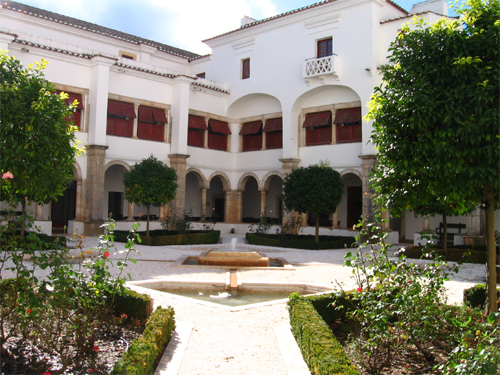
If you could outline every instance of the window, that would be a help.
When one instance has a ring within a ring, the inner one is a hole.
[[[108,100],[107,134],[112,135],[128,137],[133,137],[133,118],[136,118],[135,110],[133,104],[129,103],[116,101],[112,100]]]
[[[135,54],[122,51],[119,52],[120,57],[125,59],[136,60],[136,56]]]
[[[196,74],[196,77],[200,78],[205,79],[205,72],[200,73]]]
[[[303,126],[306,130],[306,145],[308,146],[328,144],[331,144],[332,140],[332,124],[331,120],[332,116],[331,111],[323,111],[325,112],[311,113],[307,114]]]
[[[209,121],[208,134],[208,148],[218,150],[227,151],[227,135],[231,133],[227,122],[210,119]]]
[[[205,132],[208,128],[204,118],[199,116],[189,115],[188,126],[188,146],[200,147],[203,148],[204,146]]]
[[[248,58],[242,60],[242,79],[246,79],[250,78],[250,58]]]
[[[362,142],[361,114],[361,107],[356,108],[340,109],[336,111],[335,118],[333,122],[337,128],[337,143]]]
[[[332,45],[333,47],[332,38],[328,38],[328,39],[319,40],[317,43],[317,57],[320,58],[330,56],[333,54]]]
[[[282,148],[282,118],[276,118],[272,119],[268,119],[265,124],[263,131],[265,133],[266,141],[266,149],[277,149]]]
[[[75,126],[79,129],[81,128],[81,115],[84,108],[83,103],[83,99],[81,94],[72,93],[64,92],[68,94],[68,97],[69,98],[65,99],[65,104],[69,106],[73,104],[74,100],[75,100],[79,101],[77,106],[72,108],[73,109],[73,113],[67,118],[67,121]],[[61,91],[57,91],[58,95]]]
[[[242,128],[240,134],[243,138],[243,144],[242,151],[262,150],[262,121],[255,121],[253,122],[244,123]]]
[[[165,115],[165,111],[162,109],[148,107],[144,106],[139,106],[139,118],[137,132],[137,137],[140,139],[152,140],[157,141],[164,141],[164,133],[165,125],[168,121]]]

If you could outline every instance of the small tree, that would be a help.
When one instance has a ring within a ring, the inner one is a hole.
[[[296,211],[302,213],[313,212],[316,216],[316,221],[315,242],[319,242],[319,215],[334,213],[342,199],[344,191],[344,185],[339,173],[323,161],[319,164],[313,165],[292,170],[285,178],[283,182],[283,186],[284,202],[287,209]]]
[[[442,19],[429,27],[420,20],[415,22],[415,31],[406,25],[396,41],[390,47],[389,65],[383,67],[383,85],[375,89],[368,117],[374,120],[373,140],[379,151],[374,181],[377,193],[392,211],[400,209],[405,205],[405,197],[417,197],[423,202],[431,202],[435,199],[442,205],[455,205],[455,213],[466,213],[472,205],[476,206],[483,202],[487,212],[487,224],[489,311],[496,312],[496,254],[494,236],[494,210],[498,205],[500,186],[500,133],[498,125],[500,121],[500,82],[500,4],[498,0],[468,0],[465,8],[458,10],[460,20]]]
[[[77,141],[74,133],[76,128],[68,123],[67,119],[76,103],[71,106],[65,105],[66,93],[56,94],[54,86],[44,78],[43,70],[48,63],[42,59],[35,68],[31,65],[27,68],[23,67],[19,61],[7,55],[7,51],[0,51],[0,156],[2,173],[10,172],[11,178],[0,180],[3,185],[9,183],[8,189],[0,188],[0,199],[15,204],[20,203],[22,211],[21,228],[21,235],[24,235],[25,227],[26,201],[46,204],[64,194],[68,183],[73,179],[72,169],[75,162],[75,155],[81,151],[77,146]]]
[[[172,168],[167,166],[152,155],[151,156],[132,166],[130,171],[127,171],[124,176],[123,181],[125,188],[125,199],[133,203],[143,205],[147,207],[147,225],[146,229],[148,238],[149,235],[150,206],[159,207],[167,203],[175,198],[178,185],[176,171]]]

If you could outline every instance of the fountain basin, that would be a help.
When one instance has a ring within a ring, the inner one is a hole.
[[[200,254],[197,264],[202,266],[205,265],[228,266],[237,267],[269,267],[269,259],[265,255],[261,255],[255,251],[244,251],[240,252],[232,251],[208,251]]]
[[[209,281],[182,281],[155,279],[154,280],[132,281],[127,283],[128,286],[134,286],[134,289],[144,293],[152,290],[163,293],[171,297],[179,299],[188,300],[196,303],[228,309],[233,311],[287,302],[289,294],[296,292],[300,295],[322,294],[332,291],[332,288],[304,283],[280,283],[246,282],[241,283],[238,287],[238,291],[228,291],[228,283]]]

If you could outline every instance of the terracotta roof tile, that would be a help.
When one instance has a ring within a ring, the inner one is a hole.
[[[200,58],[200,55],[164,44],[143,38],[102,26],[63,15],[38,8],[13,1],[2,1],[2,7],[14,11],[22,12],[26,14],[62,24],[74,27],[105,36],[121,40],[135,44],[144,44],[152,46],[164,52],[191,60]]]

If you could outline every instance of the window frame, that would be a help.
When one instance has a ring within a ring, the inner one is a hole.
[[[333,38],[331,37],[327,37],[329,38],[325,38],[317,40],[317,50],[316,57],[318,58],[322,58],[330,56],[334,55],[333,54]]]
[[[249,79],[250,77],[250,58],[246,58],[241,60],[241,79]]]

